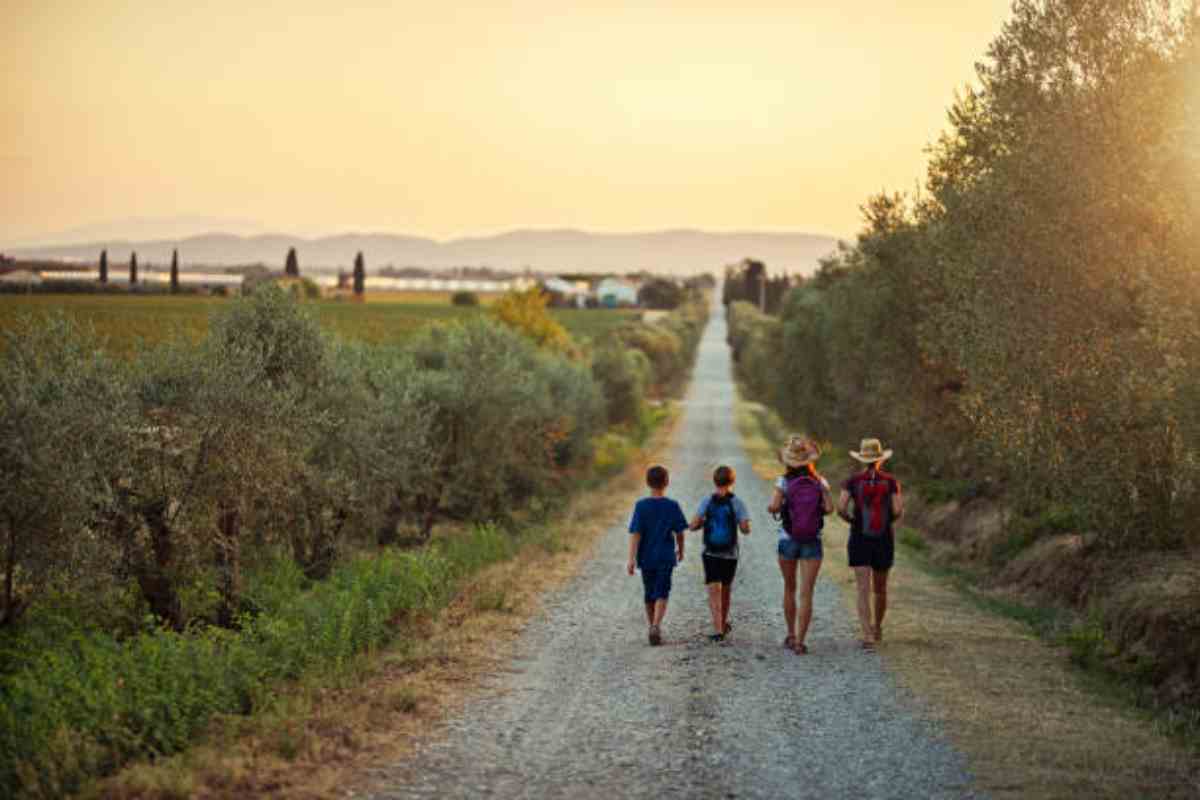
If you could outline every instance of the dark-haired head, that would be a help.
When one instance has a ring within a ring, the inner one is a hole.
[[[663,465],[655,465],[648,469],[646,476],[646,483],[652,489],[665,489],[669,483],[669,472]]]
[[[736,480],[736,473],[733,468],[725,465],[721,465],[713,472],[713,481],[715,486],[720,487],[727,487],[734,484]]]

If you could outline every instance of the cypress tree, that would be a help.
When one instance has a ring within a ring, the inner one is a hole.
[[[299,270],[297,253],[294,247],[288,250],[285,267],[285,274],[290,277],[299,277]]]
[[[129,272],[129,280],[130,286],[136,285],[138,281],[138,266],[136,252],[131,252]]]
[[[178,255],[177,249],[173,250],[170,273],[170,292],[174,294],[179,292],[179,278]]]
[[[358,252],[354,263],[353,282],[353,293],[360,296],[364,295],[365,283],[365,264],[362,252]]]
[[[108,266],[107,251],[102,249],[99,262],[99,282],[102,284],[108,284]]]

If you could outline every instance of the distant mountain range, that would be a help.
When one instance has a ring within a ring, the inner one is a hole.
[[[245,236],[223,233],[147,241],[98,240],[80,244],[58,244],[7,249],[6,255],[35,259],[58,259],[95,263],[101,249],[107,249],[110,263],[126,261],[134,250],[142,264],[168,263],[173,249],[178,249],[184,265],[229,266],[259,263],[282,268],[288,248],[296,247],[302,270],[325,271],[350,267],[357,252],[363,252],[370,272],[386,266],[436,268],[484,266],[500,270],[558,272],[630,272],[642,270],[679,275],[714,271],[746,257],[764,261],[770,270],[805,274],[816,268],[818,259],[836,249],[836,238],[806,233],[707,232],[696,230],[675,230],[641,233],[592,233],[575,230],[518,230],[494,236],[463,238],[441,242],[426,238],[387,234],[345,234],[311,239],[275,234]]]

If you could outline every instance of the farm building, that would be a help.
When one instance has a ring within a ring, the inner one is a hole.
[[[636,306],[638,302],[638,296],[636,287],[624,280],[609,277],[602,280],[596,287],[595,295],[600,305],[606,307]]]
[[[27,285],[37,285],[42,283],[42,279],[39,274],[31,270],[17,269],[0,274],[0,283],[6,284],[26,286]]]
[[[554,305],[581,307],[586,306],[590,291],[586,281],[580,281],[572,282],[559,277],[551,277],[541,282],[541,288],[555,298]]]

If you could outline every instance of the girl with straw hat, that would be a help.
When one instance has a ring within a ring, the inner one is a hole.
[[[833,511],[833,505],[828,482],[816,471],[815,464],[820,455],[819,447],[807,437],[792,434],[778,455],[785,468],[785,474],[777,480],[769,511],[781,517],[777,553],[784,586],[783,609],[788,632],[783,645],[799,655],[807,654],[808,650],[805,640],[811,623],[814,586],[823,560],[821,534],[825,516]],[[796,601],[798,565],[800,573],[800,606],[798,612]]]
[[[900,484],[896,478],[882,469],[883,463],[893,455],[893,451],[884,448],[879,439],[870,438],[861,440],[859,451],[850,451],[850,456],[866,466],[862,471],[853,475],[843,483],[837,507],[839,516],[851,524],[848,546],[849,565],[855,572],[857,587],[857,608],[863,634],[862,647],[872,650],[882,638],[882,625],[887,607],[887,583],[889,572],[894,562],[894,538],[893,523],[903,515],[903,503]],[[874,591],[874,615],[871,606],[870,598],[872,587]],[[853,513],[848,512],[852,501],[854,505]]]

